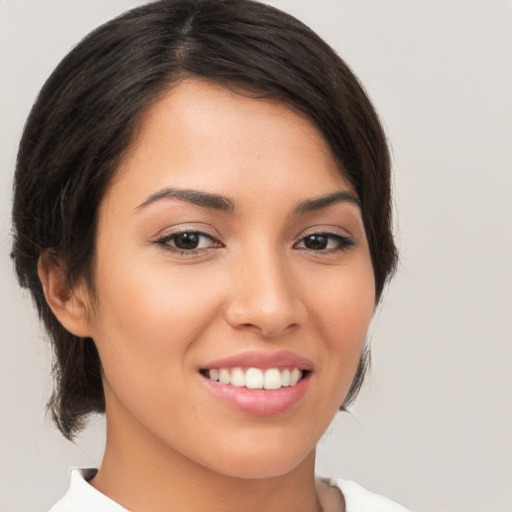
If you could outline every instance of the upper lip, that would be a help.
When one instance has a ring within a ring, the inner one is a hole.
[[[291,351],[280,351],[272,353],[253,351],[249,351],[238,354],[210,362],[203,366],[202,369],[226,368],[241,367],[253,367],[263,369],[284,367],[291,368],[297,368],[301,370],[312,371],[313,365],[310,360]]]

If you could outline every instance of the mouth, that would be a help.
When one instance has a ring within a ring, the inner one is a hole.
[[[309,375],[310,371],[299,367],[273,368],[243,367],[221,367],[217,368],[202,369],[200,372],[204,377],[212,381],[225,385],[252,390],[278,390],[282,388],[293,387]]]
[[[268,352],[249,351],[207,363],[198,370],[203,382],[209,391],[229,407],[250,415],[260,416],[273,416],[295,410],[306,396],[312,380],[313,364],[309,359],[290,351]]]

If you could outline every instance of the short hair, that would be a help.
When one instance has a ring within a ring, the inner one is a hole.
[[[48,405],[59,430],[70,440],[79,432],[89,414],[105,410],[100,360],[93,339],[75,337],[59,323],[46,302],[37,270],[39,258],[46,253],[54,255],[62,266],[67,283],[71,287],[82,277],[94,291],[92,273],[99,205],[131,141],[142,115],[171,88],[187,77],[198,76],[226,86],[257,91],[258,97],[271,98],[306,116],[321,132],[342,172],[358,193],[373,267],[377,304],[387,280],[395,267],[397,255],[391,227],[390,158],[385,135],[374,108],[357,79],[346,64],[325,42],[303,23],[277,9],[252,0],[161,0],[129,11],[96,29],[71,50],[46,81],[30,113],[20,144],[14,182],[12,255],[20,285],[29,289],[54,346],[54,391]],[[356,374],[343,405],[347,406],[357,395],[369,362],[369,354],[365,345]]]

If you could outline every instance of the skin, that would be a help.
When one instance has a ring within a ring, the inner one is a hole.
[[[94,338],[103,364],[107,422],[107,444],[103,462],[91,485],[131,510],[172,511],[320,511],[314,480],[315,445],[335,415],[352,382],[374,306],[374,277],[361,215],[354,191],[316,128],[302,116],[273,101],[247,97],[206,81],[189,78],[169,92],[145,114],[133,143],[101,204],[96,248],[94,301],[83,284],[67,291],[58,268],[43,260],[39,268],[47,299],[62,323],[73,333]],[[209,391],[199,370],[212,361],[248,351],[270,353],[285,349],[310,360],[313,366],[306,394],[295,406],[281,414],[261,416],[244,413],[219,400]],[[155,198],[168,189],[198,191],[223,196],[233,204],[225,211],[174,197]],[[177,231],[204,232],[199,250],[192,252],[175,249],[176,238],[168,238]],[[299,204],[342,191],[346,197],[309,211],[295,212]],[[330,233],[326,250],[307,247],[313,233]],[[351,244],[343,247],[336,235],[350,239]]]

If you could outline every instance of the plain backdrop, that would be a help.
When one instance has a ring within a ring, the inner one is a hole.
[[[372,325],[373,372],[351,414],[339,415],[319,445],[318,473],[351,479],[420,511],[512,511],[512,152],[512,2],[506,0],[277,0],[270,2],[299,17],[326,39],[360,76],[383,119],[392,145],[395,177],[396,231],[401,253],[401,266]],[[94,466],[100,462],[103,443],[103,419],[97,418],[74,445],[62,439],[45,414],[45,404],[51,389],[49,348],[26,293],[18,290],[9,258],[11,184],[17,146],[28,111],[46,77],[75,42],[100,23],[141,2],[126,0],[0,0],[0,351],[0,512],[43,512],[67,490],[70,466]]]

